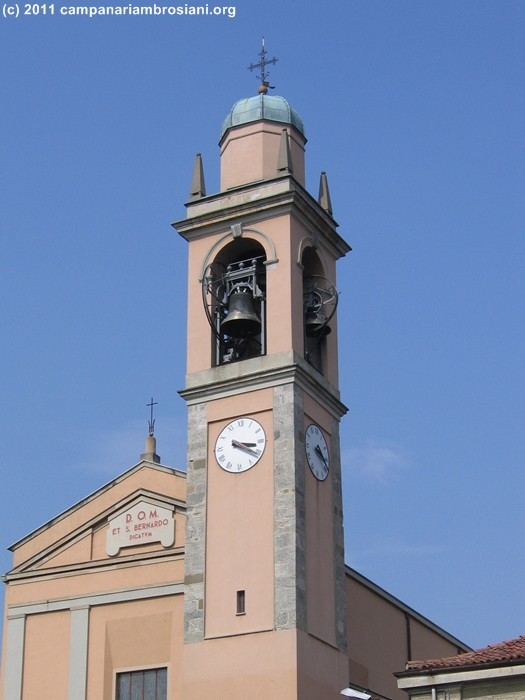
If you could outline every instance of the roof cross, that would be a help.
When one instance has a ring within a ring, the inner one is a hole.
[[[153,418],[153,406],[158,404],[158,402],[154,402],[152,396],[150,404],[149,403],[145,405],[150,407],[150,418],[148,422],[149,430],[149,435],[152,436],[154,435],[154,429],[155,421]]]
[[[266,79],[269,77],[269,73],[266,69],[266,66],[270,64],[275,64],[278,60],[275,56],[271,59],[266,59],[267,53],[265,50],[264,36],[262,39],[262,49],[259,55],[261,59],[259,63],[254,64],[252,63],[248,66],[248,70],[252,71],[257,68],[260,68],[260,75],[256,76],[266,88],[271,87]]]

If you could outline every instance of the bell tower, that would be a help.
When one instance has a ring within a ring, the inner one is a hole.
[[[186,219],[172,224],[189,243],[187,376],[185,388],[180,392],[188,407],[187,522],[185,548],[185,607],[182,688],[182,700],[336,700],[349,681],[346,648],[344,569],[339,422],[346,411],[338,392],[336,261],[351,249],[337,233],[324,172],[317,201],[305,190],[304,163],[305,134],[302,119],[282,97],[268,95],[265,84],[256,96],[236,102],[222,126],[220,140],[221,188],[218,194],[206,195],[201,157],[197,155]]]

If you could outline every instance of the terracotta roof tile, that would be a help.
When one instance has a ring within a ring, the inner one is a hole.
[[[452,669],[452,668],[487,664],[494,665],[519,660],[525,661],[525,634],[515,639],[514,639],[455,656],[439,659],[434,659],[419,661],[411,661],[407,662],[406,669],[407,672],[430,671],[436,669]]]

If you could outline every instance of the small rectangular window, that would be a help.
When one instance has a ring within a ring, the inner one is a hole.
[[[117,674],[117,689],[116,700],[167,700],[167,668],[160,668],[158,669],[150,669],[142,671],[135,671]]]
[[[237,591],[237,615],[240,615],[245,614],[245,591],[243,590],[239,590],[241,591]]]

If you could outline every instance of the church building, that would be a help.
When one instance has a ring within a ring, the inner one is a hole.
[[[283,97],[269,95],[263,79],[258,95],[236,102],[220,128],[220,192],[206,195],[201,156],[196,157],[186,218],[172,225],[188,243],[187,381],[180,393],[188,408],[188,464],[165,466],[158,455],[152,427],[139,463],[13,545],[13,568],[5,575],[6,597],[0,700],[336,700],[344,689],[350,697],[380,696],[392,700],[406,698],[393,676],[409,659],[452,656],[470,648],[345,565],[339,432],[339,421],[346,411],[338,390],[337,306],[336,262],[350,251],[333,218],[327,179],[322,172],[318,199],[305,190],[305,131],[302,119]]]

